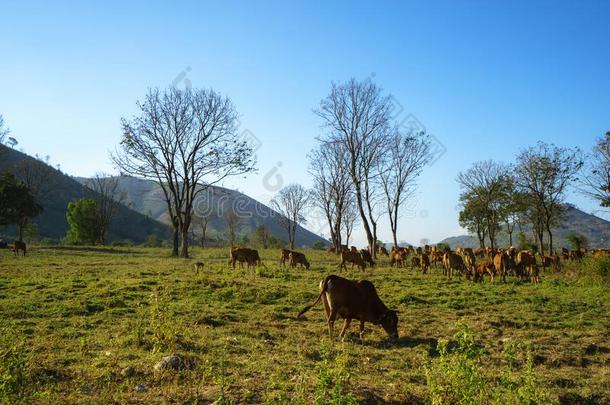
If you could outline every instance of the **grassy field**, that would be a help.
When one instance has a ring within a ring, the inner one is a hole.
[[[605,279],[583,269],[594,267],[592,263],[566,266],[560,275],[542,274],[540,285],[519,282],[474,284],[463,279],[445,280],[437,268],[425,276],[408,269],[391,269],[383,258],[377,268],[362,273],[358,271],[339,272],[335,255],[309,250],[312,270],[279,270],[279,251],[261,251],[266,266],[255,273],[227,267],[227,249],[194,250],[192,260],[169,259],[167,250],[136,248],[95,249],[34,247],[27,257],[14,258],[8,251],[0,252],[0,402],[55,403],[232,403],[555,403],[610,403],[610,289]],[[389,342],[381,328],[368,323],[364,341],[359,340],[355,323],[344,342],[329,340],[321,304],[309,312],[305,319],[294,319],[297,312],[316,298],[319,280],[331,273],[373,281],[384,303],[399,311],[399,341]],[[162,357],[176,353],[181,359],[181,370],[154,371],[154,366]],[[193,262],[204,260],[205,272],[194,275]]]

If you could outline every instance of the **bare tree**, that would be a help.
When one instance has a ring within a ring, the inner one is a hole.
[[[7,127],[5,125],[4,119],[2,115],[0,113],[0,144],[3,144],[6,136],[10,133],[10,129]]]
[[[553,239],[552,228],[560,223],[563,218],[564,212],[565,191],[570,184],[577,179],[576,176],[583,164],[582,156],[579,149],[563,148],[541,142],[534,147],[530,147],[520,152],[517,158],[515,181],[518,189],[527,196],[528,204],[535,213],[536,223],[531,224],[536,228],[543,226],[549,238],[549,250],[553,252]],[[540,252],[544,254],[542,231],[538,230],[538,237],[540,244]]]
[[[305,214],[305,210],[310,204],[310,194],[305,188],[298,184],[292,184],[283,187],[271,201],[271,207],[280,214],[278,218],[279,223],[287,230],[288,238],[290,249],[294,249],[296,230],[298,225],[306,222]]]
[[[93,197],[97,203],[99,231],[99,240],[102,245],[106,245],[106,238],[110,224],[126,200],[126,192],[119,190],[119,177],[109,175],[109,174],[99,172],[85,182],[85,185],[94,192]]]
[[[7,127],[5,125],[4,119],[2,115],[0,115],[0,158],[5,152],[4,148],[5,148],[4,144],[6,136],[10,133],[10,129]]]
[[[237,237],[239,230],[241,226],[241,219],[237,213],[232,209],[226,212],[224,216],[226,224],[226,230],[227,238],[231,247],[236,246]]]
[[[348,200],[345,205],[342,224],[346,236],[346,240],[345,244],[348,245],[352,234],[356,224],[357,224],[359,219],[359,215],[354,198],[352,192],[348,196]]]
[[[588,173],[582,179],[582,190],[585,194],[599,202],[600,206],[605,207],[610,207],[610,130],[604,136],[598,139],[593,151],[588,160]]]
[[[376,223],[377,215],[374,201],[377,196],[376,167],[379,159],[383,156],[383,149],[386,142],[391,120],[390,113],[392,105],[388,96],[382,96],[381,89],[368,79],[362,82],[352,79],[346,83],[338,85],[333,83],[329,95],[321,101],[320,108],[314,112],[323,120],[324,127],[329,130],[328,141],[338,143],[345,150],[347,157],[347,170],[352,180],[356,202],[367,238],[369,250],[374,257],[376,253]]]
[[[460,172],[457,177],[458,182],[463,191],[463,195],[466,199],[472,199],[477,200],[480,208],[477,212],[485,212],[486,233],[489,239],[491,249],[495,248],[496,233],[499,229],[499,224],[503,221],[503,217],[505,206],[507,199],[506,195],[511,186],[510,174],[510,167],[502,163],[490,160],[476,162],[466,172]]]
[[[17,178],[26,186],[37,203],[42,205],[50,191],[53,189],[53,174],[54,170],[49,164],[49,157],[42,158],[36,154],[34,159],[27,157],[21,160],[15,164],[14,171]],[[30,217],[24,216],[17,225],[19,235],[23,234],[23,228],[27,226],[30,221]]]
[[[192,221],[194,201],[198,194],[229,176],[240,175],[254,170],[255,159],[252,146],[237,135],[237,114],[231,100],[212,90],[196,90],[171,88],[162,92],[157,89],[150,90],[143,102],[138,103],[139,114],[130,120],[122,119],[123,135],[119,150],[112,156],[116,165],[125,173],[155,180],[161,187],[167,204],[169,216],[174,228],[174,242],[172,254],[178,256],[178,243],[181,238],[180,256],[188,258],[189,228]]]
[[[210,219],[210,214],[206,213],[199,213],[201,214],[197,214],[193,217],[193,221],[198,225],[201,232],[200,241],[200,245],[202,248],[205,247],[205,243],[207,232],[208,227]]]
[[[352,183],[346,164],[346,155],[345,151],[340,144],[332,142],[322,142],[319,147],[309,154],[310,165],[309,172],[313,176],[312,201],[313,205],[321,211],[325,216],[329,226],[329,230],[333,246],[338,247],[342,244],[341,235],[344,213],[346,206]]]
[[[397,231],[400,207],[413,195],[416,186],[415,181],[420,174],[423,168],[429,161],[431,157],[429,137],[424,133],[408,134],[397,131],[391,136],[387,145],[387,158],[379,160],[378,172],[384,195],[393,238],[394,246],[398,246]]]
[[[47,196],[54,186],[51,181],[54,170],[50,165],[49,156],[43,158],[35,154],[35,159],[27,158],[23,159],[16,163],[14,171],[16,175],[30,190],[32,194],[38,202],[42,202]]]

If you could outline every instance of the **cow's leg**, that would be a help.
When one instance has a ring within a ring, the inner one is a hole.
[[[327,319],[327,321],[330,317],[330,316],[331,311],[330,306],[325,293],[322,295],[322,300],[326,315]]]
[[[351,318],[346,318],[345,320],[339,336],[342,338],[343,341],[344,337],[346,330],[349,326],[351,323]]]
[[[337,315],[337,312],[335,308],[330,308],[330,313],[328,319],[328,327],[329,335],[331,340],[333,339],[334,331],[334,323],[336,319]]]
[[[364,327],[365,323],[362,319],[360,322],[359,329],[359,337],[361,341],[363,339],[364,331]]]

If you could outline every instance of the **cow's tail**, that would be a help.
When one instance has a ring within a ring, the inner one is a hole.
[[[329,274],[323,281],[321,290],[319,295],[315,301],[310,305],[306,306],[302,311],[301,310],[297,316],[297,318],[301,318],[305,313],[319,303],[322,298],[323,294],[327,293],[326,292],[328,280],[329,280],[331,276]]]

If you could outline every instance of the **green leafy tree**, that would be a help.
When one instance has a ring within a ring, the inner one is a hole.
[[[18,230],[18,240],[23,241],[23,231],[29,220],[35,217],[42,212],[42,206],[38,203],[28,187],[23,183],[17,180],[13,174],[9,173],[5,173],[0,179],[0,225],[16,225]]]
[[[312,249],[317,250],[325,250],[326,246],[327,245],[323,242],[319,240],[313,243],[312,248]]]
[[[487,233],[486,218],[488,218],[487,209],[481,201],[472,193],[464,193],[460,198],[462,205],[462,209],[459,214],[459,224],[470,232],[476,234],[481,248],[485,248],[485,240]]]
[[[578,234],[571,234],[566,237],[566,239],[571,245],[573,250],[578,250],[583,247],[587,247],[587,240],[585,236]]]
[[[91,198],[82,198],[77,201],[69,203],[66,215],[69,227],[66,237],[68,243],[77,244],[95,244],[100,241],[98,208],[95,200]]]

